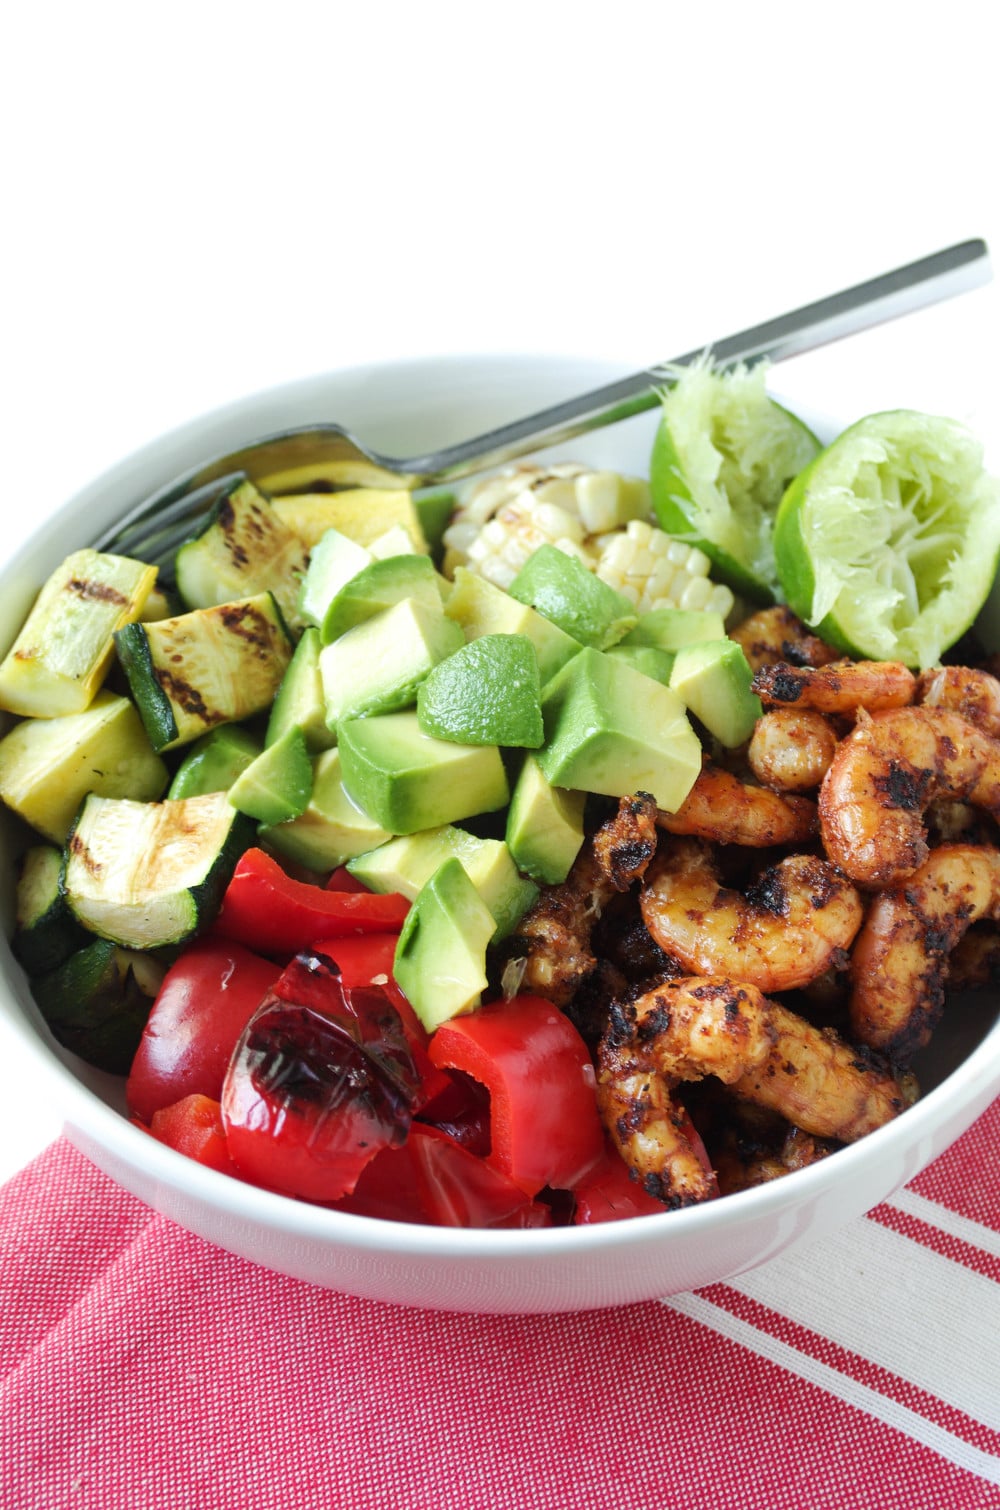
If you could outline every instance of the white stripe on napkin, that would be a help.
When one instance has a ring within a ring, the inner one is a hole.
[[[885,1203],[904,1214],[912,1217],[996,1258],[1000,1258],[1000,1233],[954,1212],[945,1206],[920,1195],[909,1189],[903,1189]]]
[[[734,1289],[937,1397],[993,1430],[1000,1430],[1000,1385],[995,1349],[984,1346],[984,1339],[1000,1337],[1000,1284],[874,1221],[862,1220],[822,1242],[779,1258],[728,1283]]]
[[[801,1352],[715,1305],[698,1294],[686,1294],[664,1300],[665,1305],[744,1346],[757,1355],[763,1357],[916,1440],[959,1468],[976,1474],[988,1482],[1000,1485],[1000,1460],[980,1450],[915,1412],[807,1354]],[[872,1328],[876,1328],[882,1317],[873,1314],[870,1318]],[[772,1269],[784,1261],[778,1260],[766,1267]]]

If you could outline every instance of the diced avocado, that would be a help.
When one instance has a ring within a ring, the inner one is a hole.
[[[312,792],[304,812],[293,820],[259,830],[259,838],[288,858],[316,871],[328,871],[388,840],[392,833],[376,823],[352,801],[343,788],[340,752],[334,748],[317,756],[313,763]]]
[[[57,969],[33,982],[33,991],[37,1004],[57,1041],[89,1063],[112,1074],[124,1075],[129,1070],[165,969],[152,957],[120,948],[112,942],[98,938],[69,956]]]
[[[260,742],[238,724],[227,724],[211,730],[193,744],[179,766],[168,791],[168,798],[175,800],[227,790],[260,753]]]
[[[283,677],[272,707],[265,736],[265,744],[270,745],[280,738],[286,729],[296,724],[301,729],[311,755],[333,747],[337,736],[326,725],[326,710],[319,667],[321,644],[319,629],[310,625],[303,632]]]
[[[329,606],[340,591],[356,574],[371,563],[373,559],[370,550],[335,529],[330,528],[312,549],[308,568],[300,589],[298,604],[299,613],[306,623],[322,628]]]
[[[60,887],[63,858],[60,850],[48,844],[30,847],[22,857],[17,883],[15,929],[11,949],[30,976],[49,973],[89,940],[71,914]]]
[[[510,791],[498,747],[461,745],[432,738],[420,730],[416,713],[408,711],[375,717],[349,720],[340,725],[339,738],[344,786],[351,798],[377,823],[392,834],[409,834],[499,809],[506,805]]]
[[[636,610],[629,600],[602,581],[580,561],[551,545],[543,545],[533,552],[508,589],[512,597],[531,606],[583,645],[602,650],[619,641],[637,622]]]
[[[734,748],[749,738],[762,711],[760,700],[752,690],[752,672],[741,645],[730,639],[723,638],[684,647],[678,652],[669,684],[690,710],[725,747]]]
[[[272,497],[272,505],[278,515],[312,550],[330,528],[366,547],[396,525],[401,525],[410,537],[413,549],[426,552],[427,548],[414,500],[409,492],[402,488],[384,489],[373,487],[356,487],[337,492],[292,494]]]
[[[496,926],[493,917],[457,857],[445,861],[421,889],[411,907],[398,940],[393,967],[394,978],[429,1033],[442,1023],[477,1006],[487,985],[485,964],[486,950]]]
[[[224,793],[212,793],[176,801],[144,803],[87,796],[67,843],[62,886],[70,908],[80,924],[94,934],[130,948],[149,949],[181,941],[213,920],[239,857],[254,838],[254,824],[230,805]]]
[[[662,650],[650,645],[628,644],[623,642],[609,648],[605,653],[615,659],[619,659],[644,674],[665,685],[669,684],[675,657],[673,652]]]
[[[540,769],[551,785],[619,797],[642,791],[652,794],[659,808],[674,812],[686,796],[702,767],[702,750],[678,694],[625,664],[588,647],[568,664],[544,689],[542,707],[547,741],[537,756]]]
[[[723,615],[711,610],[686,610],[666,607],[652,610],[640,616],[635,626],[619,643],[624,646],[649,646],[668,651],[676,651],[688,644],[722,638],[725,633]]]
[[[273,743],[267,746],[239,776],[228,790],[228,799],[235,808],[262,823],[272,825],[295,819],[304,813],[311,793],[313,776],[312,766],[303,732],[293,724]]]
[[[434,607],[409,597],[358,625],[322,649],[319,660],[328,728],[335,729],[342,720],[395,711],[410,706],[415,700],[418,686],[433,667],[464,644],[460,628],[444,617],[439,600]]]
[[[500,634],[483,636],[464,644],[431,671],[417,692],[417,712],[421,730],[435,737],[461,743],[537,748],[543,741],[538,664],[533,647],[526,636]]]
[[[326,644],[380,612],[408,598],[421,601],[430,611],[440,613],[442,605],[434,565],[427,556],[410,553],[378,558],[363,568],[342,587],[331,602],[320,627],[321,640]]]
[[[287,622],[297,627],[298,592],[308,564],[308,551],[302,540],[282,521],[267,498],[245,477],[224,485],[219,496],[195,534],[177,550],[174,567],[178,590],[187,609],[206,608],[271,590]]]
[[[438,488],[415,493],[413,503],[425,541],[433,558],[439,561],[442,548],[442,537],[457,506],[456,496],[451,490]]]
[[[424,554],[416,551],[412,539],[404,526],[397,524],[375,538],[368,547],[375,562],[403,555]]]
[[[189,743],[217,724],[242,721],[270,708],[294,649],[276,602],[269,592],[250,598],[192,612],[151,624],[130,624],[114,635],[118,655],[153,748],[160,751]]]
[[[534,756],[528,754],[514,786],[507,820],[506,841],[518,869],[542,884],[559,885],[565,880],[583,844],[586,793],[554,787],[546,780]]]
[[[0,742],[0,798],[42,835],[62,845],[84,796],[91,792],[143,801],[160,797],[170,777],[164,762],[154,752],[138,714],[128,699],[102,690],[84,712],[47,719],[30,719],[16,725]]]
[[[507,844],[499,840],[481,838],[451,825],[444,826],[393,839],[377,848],[348,862],[348,870],[372,890],[381,893],[399,893],[412,900],[443,862],[452,857],[458,858],[497,923],[493,941],[507,937],[536,898],[537,888],[518,873]]]
[[[0,707],[19,715],[49,718],[82,712],[89,706],[101,684],[114,655],[113,633],[139,617],[156,580],[156,568],[139,561],[86,549],[70,554],[47,580],[12,647],[0,665]]]
[[[461,626],[468,641],[494,634],[518,634],[526,636],[535,648],[542,686],[581,649],[580,643],[527,605],[513,598],[501,588],[466,568],[460,567],[455,570],[454,586],[445,606],[445,614]]]

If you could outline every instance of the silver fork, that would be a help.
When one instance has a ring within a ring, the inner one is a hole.
[[[164,567],[191,530],[193,519],[213,502],[223,482],[244,474],[262,485],[271,477],[292,471],[303,478],[314,467],[321,486],[356,484],[360,479],[411,488],[448,484],[654,408],[671,370],[688,365],[708,350],[719,367],[780,361],[987,283],[991,276],[987,243],[976,238],[951,247],[736,334],[474,438],[431,453],[405,458],[388,456],[368,447],[337,423],[281,431],[190,470],[139,503],[93,543],[97,549],[134,556]]]

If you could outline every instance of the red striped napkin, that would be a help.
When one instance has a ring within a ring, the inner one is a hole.
[[[841,1233],[733,1281],[665,1301],[572,1316],[478,1317],[408,1310],[355,1299],[271,1274],[189,1235],[114,1185],[62,1141],[0,1191],[0,1504],[7,1510],[325,1510],[335,1507],[384,1507],[388,1510],[605,1510],[609,1507],[738,1507],[742,1510],[1000,1506],[1000,1099],[972,1130],[907,1189]]]

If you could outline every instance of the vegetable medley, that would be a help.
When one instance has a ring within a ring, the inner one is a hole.
[[[51,576],[0,668],[0,705],[17,720],[0,741],[0,798],[25,824],[13,945],[52,1034],[76,1055],[126,1078],[128,1112],[152,1136],[209,1167],[280,1193],[363,1215],[432,1224],[529,1228],[651,1214],[723,1195],[819,1160],[898,1115],[918,1092],[909,1061],[932,1037],[948,980],[993,981],[1000,959],[1000,682],[966,633],[990,587],[1000,546],[1000,497],[973,439],[952,422],[904,412],[870,417],[827,448],[765,393],[763,369],[722,374],[699,362],[667,388],[648,481],[576,466],[520,467],[475,485],[464,497],[363,487],[273,495],[263,479],[227,480],[169,563],[77,550]]]

